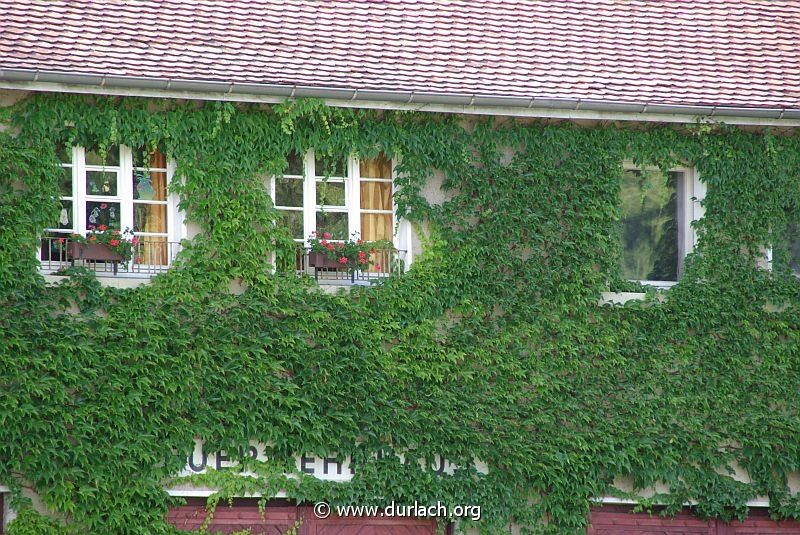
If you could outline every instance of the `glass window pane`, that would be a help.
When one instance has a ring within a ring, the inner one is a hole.
[[[61,207],[59,215],[58,224],[56,228],[60,229],[69,230],[74,229],[73,218],[73,201],[69,201],[61,200]]]
[[[359,164],[360,170],[360,176],[363,178],[377,178],[390,179],[392,178],[391,169],[391,162],[385,155],[381,154],[377,158],[367,159],[362,159]]]
[[[47,232],[42,235],[40,254],[40,260],[50,262],[65,262],[69,260],[67,253],[67,248],[70,240],[68,233]],[[54,266],[42,265],[46,269],[59,266]]]
[[[97,201],[90,201],[86,203],[86,219],[87,229],[93,230],[101,225],[105,225],[109,228],[120,230],[120,204],[116,203]]]
[[[163,201],[167,199],[166,176],[166,172],[162,171],[149,171],[137,170],[133,172],[133,198],[141,200],[154,200]]]
[[[303,211],[280,211],[281,218],[278,221],[278,225],[284,228],[288,229],[292,238],[295,239],[304,239]]]
[[[326,232],[331,234],[331,239],[338,240],[345,240],[349,238],[348,231],[349,231],[348,222],[348,214],[344,212],[316,212],[316,231],[318,236],[322,236]]]
[[[151,152],[147,149],[141,146],[140,148],[133,150],[133,163],[134,167],[139,167],[151,169],[167,169],[166,155],[157,149]]]
[[[387,240],[391,241],[393,233],[393,216],[389,214],[361,214],[361,239],[366,241]]]
[[[119,166],[120,159],[119,150],[119,146],[113,145],[106,148],[105,154],[101,154],[101,151],[99,147],[87,148],[85,155],[85,163],[88,165],[111,166]]]
[[[169,261],[169,245],[166,237],[150,236],[140,236],[138,242],[133,248],[133,262],[136,264],[141,264],[153,266],[158,265],[168,265]]]
[[[346,158],[340,157],[316,156],[315,161],[315,172],[316,176],[323,176],[346,177]]]
[[[59,182],[59,191],[61,196],[73,196],[72,185],[72,177],[73,167],[61,167],[61,176]]]
[[[346,195],[345,184],[341,182],[317,181],[316,188],[316,205],[337,206],[344,207],[346,202]]]
[[[295,152],[292,152],[287,156],[288,166],[284,174],[302,176],[304,175],[304,160],[303,156]]]
[[[622,229],[623,251],[623,275],[626,279],[639,280],[676,281],[679,261],[677,207],[677,181],[682,178],[682,173],[670,172],[667,177],[658,172],[625,171],[622,186]]]
[[[787,229],[789,256],[789,264],[794,274],[800,276],[800,223],[796,222],[791,222]]]
[[[86,171],[86,190],[88,195],[117,196],[117,173],[106,171]]]
[[[277,177],[275,185],[275,205],[280,206],[303,207],[303,179]]]
[[[134,232],[163,233],[167,233],[167,214],[166,205],[160,204],[148,204],[136,203],[134,206]]]
[[[72,146],[65,146],[60,144],[56,146],[56,154],[60,162],[68,164],[72,163]]]
[[[360,203],[362,209],[383,210],[392,210],[392,184],[387,182],[360,182]]]

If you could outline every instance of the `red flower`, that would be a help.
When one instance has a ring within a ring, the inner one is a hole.
[[[329,251],[333,251],[334,249],[334,245],[332,243],[328,243],[327,242],[326,247]]]
[[[362,239],[358,239],[357,242],[358,246],[359,245],[363,244],[363,240]]]
[[[142,258],[141,256],[137,256],[136,258],[135,256],[135,261],[136,263],[140,263],[142,262]]]
[[[344,248],[344,244],[340,242],[340,243],[337,244],[337,248],[339,249],[343,249]]]
[[[343,256],[344,257],[340,257],[338,261],[341,264],[346,264],[348,263],[348,259],[347,258]]]
[[[327,247],[328,243],[326,239],[322,239],[320,242],[320,243],[323,247]]]
[[[377,263],[374,265],[375,269],[380,271],[381,269],[381,265],[378,263]]]
[[[100,207],[101,209],[105,209],[107,208],[107,204],[105,203],[101,203]]]
[[[64,239],[63,237],[58,239],[58,243],[61,244],[65,243],[65,237]]]
[[[330,233],[326,232],[324,233],[323,234],[323,238],[326,239],[330,239],[332,237]]]
[[[119,245],[120,241],[116,239],[113,239],[109,241],[109,245],[113,247],[115,247]]]
[[[98,228],[101,231],[105,231],[109,228],[105,225],[99,225]]]

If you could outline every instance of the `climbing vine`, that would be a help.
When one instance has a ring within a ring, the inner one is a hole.
[[[198,478],[223,490],[211,502],[244,492],[287,492],[289,498],[345,504],[419,501],[482,505],[480,529],[493,534],[510,522],[550,532],[582,529],[593,497],[624,494],[613,486],[616,477],[628,477],[641,490],[660,484],[670,490],[641,504],[664,503],[670,513],[691,499],[700,517],[743,518],[749,498],[767,496],[774,517],[800,517],[800,499],[788,486],[788,475],[800,470],[800,283],[789,270],[788,233],[800,215],[800,144],[794,135],[744,131],[718,124],[630,127],[478,119],[432,114],[341,109],[302,100],[267,106],[38,94],[2,111],[7,133],[0,133],[0,483],[12,488],[12,505],[19,513],[10,533],[170,533],[165,514],[176,501],[163,490],[184,466],[199,436],[209,450],[244,451],[252,440],[266,445],[269,462],[248,464],[254,478],[214,471]],[[76,268],[57,285],[47,285],[37,271],[37,239],[58,217],[57,146],[116,144],[163,149],[176,164],[174,187],[188,220],[200,229],[170,270],[135,290],[104,287],[89,273]],[[307,280],[272,272],[271,253],[291,258],[293,243],[281,229],[263,179],[286,169],[288,153],[313,149],[325,154],[387,155],[397,162],[396,210],[419,230],[427,245],[409,272],[373,287],[327,294]],[[687,259],[680,282],[664,296],[622,306],[598,306],[600,292],[637,289],[620,277],[620,184],[625,160],[666,169],[679,164],[695,167],[708,188],[698,247]],[[288,476],[298,454],[351,457],[356,476],[348,485]],[[463,468],[440,476],[397,457],[432,462],[441,456]],[[425,189],[440,178],[444,200],[432,204]],[[735,465],[747,471],[753,482],[742,483],[730,475]],[[50,516],[35,513],[30,494],[35,493]],[[767,249],[772,250],[772,270],[759,266]],[[474,469],[475,458],[487,463],[487,474]]]

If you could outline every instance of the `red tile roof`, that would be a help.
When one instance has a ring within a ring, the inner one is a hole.
[[[800,0],[469,0],[336,0],[332,1],[280,0],[195,1],[191,0],[0,0],[0,68],[171,79],[314,86],[339,88],[595,100],[617,102],[744,107],[800,108]]]

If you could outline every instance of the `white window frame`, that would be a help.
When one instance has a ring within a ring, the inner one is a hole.
[[[134,232],[134,235],[145,241],[149,237],[157,237],[166,238],[168,254],[168,265],[172,263],[170,243],[178,243],[186,237],[186,227],[182,213],[179,208],[179,196],[169,190],[175,173],[175,163],[168,159],[166,168],[152,168],[166,171],[167,189],[167,199],[163,201],[146,201],[133,198],[133,171],[149,169],[146,167],[134,166],[132,149],[125,145],[119,145],[119,166],[86,165],[86,149],[80,145],[71,147],[72,163],[61,162],[61,167],[72,169],[72,185],[71,196],[59,196],[60,200],[72,201],[72,229],[49,228],[44,231],[49,234],[63,234],[67,238],[72,232],[85,236],[91,230],[87,228],[86,202],[97,202],[120,203],[120,230],[134,229],[134,205],[139,203],[166,205],[167,233]],[[92,195],[86,192],[86,171],[112,172],[117,174],[117,194],[113,196],[104,196]],[[152,268],[163,268],[163,266],[150,266],[146,264],[138,264],[144,272],[150,272]]]
[[[410,226],[401,218],[397,218],[394,208],[396,162],[391,159],[392,179],[362,178],[360,174],[360,160],[354,156],[348,156],[346,161],[347,177],[328,177],[327,182],[345,182],[345,206],[326,206],[317,204],[317,183],[325,181],[322,174],[317,173],[315,168],[316,156],[314,150],[309,150],[302,158],[304,167],[303,182],[303,207],[289,207],[275,204],[275,208],[281,211],[294,211],[303,213],[303,239],[295,238],[296,242],[308,248],[310,235],[316,231],[316,216],[318,211],[348,213],[348,239],[352,238],[354,233],[361,237],[361,213],[391,214],[393,218],[393,229],[392,242],[395,248],[402,250],[406,247],[405,262],[407,270],[410,260],[410,237],[405,238],[405,234],[410,233]],[[361,209],[360,194],[362,182],[391,182],[392,210]],[[268,191],[274,203],[276,198],[276,177],[270,177]],[[284,178],[300,179],[299,175],[283,174]],[[335,242],[340,240],[329,240]]]
[[[697,231],[692,224],[703,217],[705,210],[701,204],[706,194],[706,184],[700,180],[700,176],[695,168],[684,166],[677,166],[668,169],[668,172],[679,172],[683,174],[683,187],[679,188],[679,197],[677,201],[678,235],[678,256],[677,277],[679,281],[683,273],[685,257],[695,249],[698,239]],[[677,281],[639,280],[632,280],[647,286],[651,286],[662,289],[667,289],[675,285]],[[627,161],[623,165],[623,172],[631,171],[652,172],[661,172],[662,170],[656,167],[649,166],[641,167]]]

